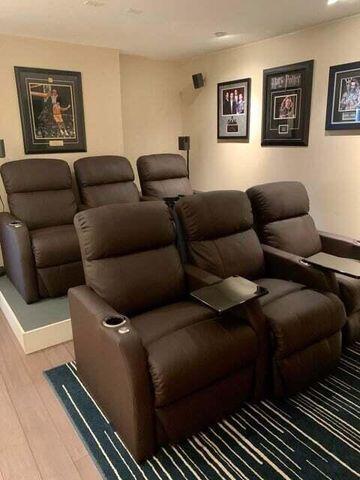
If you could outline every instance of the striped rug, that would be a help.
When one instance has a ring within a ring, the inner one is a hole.
[[[360,342],[345,351],[337,371],[305,392],[285,401],[264,401],[259,404],[247,404],[234,415],[179,444],[162,448],[156,456],[140,465],[135,462],[116,433],[80,381],[74,363],[63,365],[45,373],[60,399],[105,479],[145,479],[154,480],[165,479],[214,480],[218,479],[243,480],[301,479],[308,480],[351,480],[360,478]]]

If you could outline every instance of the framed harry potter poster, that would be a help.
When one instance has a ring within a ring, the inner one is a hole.
[[[262,136],[262,145],[291,146],[308,146],[311,103],[313,71],[314,60],[294,64],[270,69],[264,71],[263,80],[263,113]]]
[[[247,79],[224,82],[217,85],[218,116],[217,129],[217,139],[249,139],[250,96],[251,79]]]
[[[346,64],[334,66],[331,67],[329,73],[328,99],[327,104],[326,130],[337,130],[360,129],[360,61]]]
[[[83,105],[81,73],[76,72],[20,67],[15,67],[15,72],[23,135],[25,154],[40,153],[73,152],[86,151],[86,140]]]

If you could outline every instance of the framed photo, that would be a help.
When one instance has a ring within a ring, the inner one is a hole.
[[[25,152],[26,154],[41,153],[74,152],[86,152],[86,140],[83,105],[81,73],[76,72],[20,67],[15,67],[15,71]]]
[[[251,79],[246,79],[220,83],[217,86],[218,113],[217,134],[217,139],[249,139],[249,133],[250,101]]]
[[[313,72],[314,60],[299,63],[265,70],[263,77],[263,112],[262,135],[262,145],[289,146],[308,146],[311,103]]]
[[[355,62],[331,67],[329,74],[328,99],[327,105],[326,130],[341,130],[360,129],[360,62]]]

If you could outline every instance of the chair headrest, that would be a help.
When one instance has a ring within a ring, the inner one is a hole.
[[[252,206],[254,214],[258,223],[265,224],[285,219],[304,215],[309,212],[309,198],[305,187],[302,183],[294,181],[286,181],[282,182],[277,182],[260,185],[255,186],[247,190]]]
[[[134,181],[134,173],[130,163],[125,157],[109,155],[105,156],[99,156],[85,157],[78,160],[74,163],[74,168],[77,180],[82,187],[111,183]]]
[[[137,166],[140,178],[142,182],[150,181],[163,180],[174,178],[181,178],[187,176],[187,171],[185,159],[181,155],[175,154],[155,154],[151,155],[140,156],[137,161]]]
[[[50,159],[42,158],[40,159],[27,159],[8,162],[4,163],[1,167],[1,174],[4,184],[7,194],[40,191],[72,189],[72,179],[69,165],[65,161],[57,159]]]
[[[250,202],[246,194],[240,191],[212,191],[197,194],[192,196],[182,197],[176,204],[176,211],[180,219],[183,226],[186,239],[190,241],[194,241],[205,240],[227,236],[232,234],[250,229],[253,224],[253,217]]]
[[[128,204],[112,204],[79,212],[74,219],[75,224],[83,254],[87,260],[94,260],[102,258],[127,255],[132,253],[160,248],[169,245],[174,242],[175,234],[169,211],[164,202],[155,201],[153,202],[143,202]]]

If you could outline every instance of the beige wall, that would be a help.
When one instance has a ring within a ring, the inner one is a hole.
[[[157,61],[135,56],[120,55],[123,130],[125,153],[135,168],[136,159],[143,154],[177,152],[178,135],[182,135],[182,122],[180,88],[180,66],[177,62]]]
[[[5,138],[7,156],[6,160],[25,158],[22,137],[21,125],[14,72],[14,66],[24,66],[78,71],[82,73],[83,94],[88,153],[75,153],[44,155],[35,155],[39,157],[52,157],[65,159],[71,164],[76,159],[85,155],[92,155],[104,153],[121,153],[123,149],[120,86],[120,77],[118,55],[116,50],[83,46],[25,38],[0,36],[0,57],[1,61],[0,74],[0,138]]]
[[[82,71],[88,151],[88,155],[117,153],[126,155],[135,166],[137,156],[147,153],[177,151],[177,137],[182,134],[191,136],[191,179],[196,188],[203,189],[246,188],[257,183],[287,179],[299,180],[305,183],[310,193],[313,214],[320,228],[360,237],[360,135],[328,134],[324,130],[329,66],[359,60],[360,48],[358,41],[360,17],[353,18],[302,32],[196,58],[181,63],[151,60],[140,57],[120,55],[116,50],[81,46],[16,37],[0,36],[0,137],[6,140],[7,160],[24,158],[20,118],[13,69],[14,65]],[[262,69],[315,58],[314,84],[309,147],[297,148],[281,147],[261,147],[262,83]],[[216,138],[216,83],[246,77],[252,77],[250,143],[219,142]],[[191,74],[202,71],[207,79],[205,89],[193,90]],[[70,164],[83,153],[52,155],[68,160]]]
[[[305,183],[310,195],[312,212],[319,227],[360,238],[360,134],[327,134],[324,130],[329,66],[360,60],[360,46],[359,42],[360,16],[349,19],[310,30],[192,59],[184,64],[182,85],[184,134],[190,134],[192,143],[191,160],[191,175],[193,183],[197,188],[206,190],[236,188],[244,189],[255,184],[280,180],[299,180]],[[309,147],[261,147],[262,93],[262,74],[264,69],[301,61],[315,59],[315,66]],[[216,124],[217,116],[216,83],[247,77],[252,77],[250,143],[217,142]],[[191,74],[202,71],[206,78],[206,87],[191,96]]]

